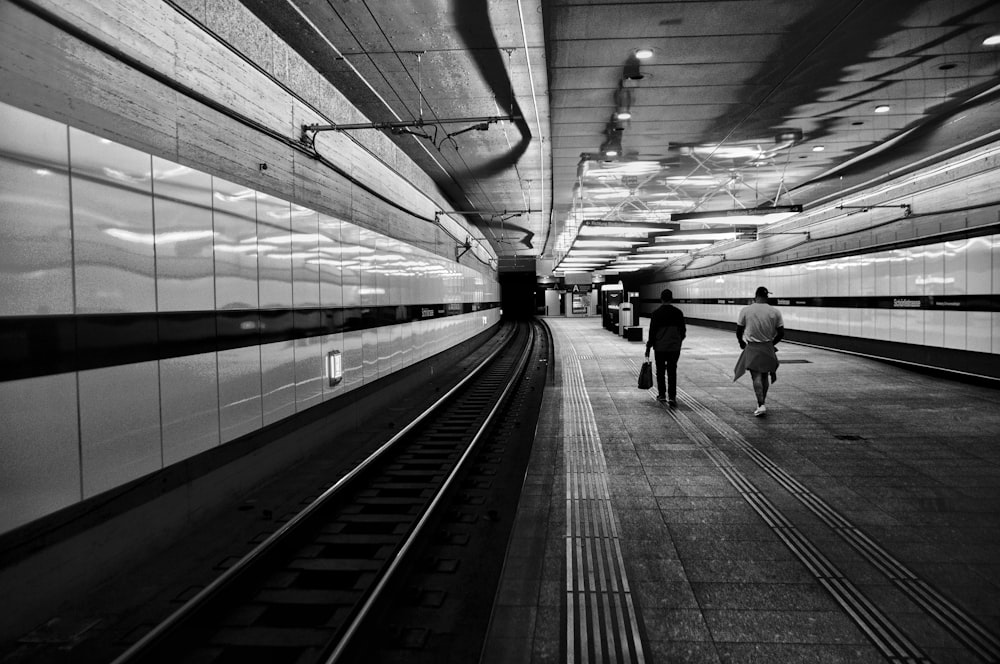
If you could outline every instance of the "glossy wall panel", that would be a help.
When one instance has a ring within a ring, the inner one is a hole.
[[[1000,349],[1000,313],[995,312],[991,314],[992,320],[992,348],[996,353],[996,349]]]
[[[360,248],[359,259],[360,286],[359,290],[360,298],[360,305],[365,308],[378,306],[378,292],[376,267],[377,263],[377,246],[378,234],[370,230],[361,228],[358,235]]]
[[[966,283],[965,288],[967,293],[983,293],[996,292],[991,290],[992,272],[994,268],[993,263],[992,248],[996,235],[967,239],[966,250]],[[1000,265],[996,265],[996,269],[1000,269]]]
[[[377,376],[379,377],[388,375],[392,371],[391,362],[394,349],[393,344],[392,331],[396,326],[389,327],[385,326],[376,328],[377,342]]]
[[[0,383],[0,478],[0,532],[4,532],[81,500],[81,475],[77,401],[77,379],[75,373],[50,376]]]
[[[258,292],[256,194],[253,190],[218,178],[213,178],[213,223],[216,308],[221,309],[255,309],[258,305]]]
[[[496,281],[425,250],[213,175],[2,105],[0,113],[18,133],[0,136],[0,273],[3,289],[1,317],[39,316],[46,327],[65,331],[69,366],[78,372],[0,379],[0,499],[11,508],[0,520],[0,533],[239,438],[445,350],[499,322],[499,309],[410,322],[408,304],[423,304],[440,313],[444,299],[464,304],[481,301],[480,281],[491,305],[499,299]],[[331,387],[326,372],[326,354],[333,349],[343,353],[343,381]],[[35,329],[18,321],[7,325],[13,331]],[[387,308],[361,311],[362,301]],[[94,368],[84,368],[96,353],[102,356]],[[343,325],[345,332],[320,333]]]
[[[320,295],[321,307],[339,307],[344,306],[343,288],[343,256],[341,234],[342,221],[329,215],[320,214],[318,218],[318,230],[319,238],[318,259]]]
[[[218,386],[220,414],[220,433],[222,443],[227,442],[263,427],[260,346],[252,346],[217,352],[219,382]]]
[[[291,222],[292,226],[290,258],[292,267],[293,287],[292,300],[294,308],[316,308],[320,306],[319,241],[319,216],[317,212],[297,205],[291,205]]]
[[[0,298],[0,315],[67,314],[73,312],[72,240],[70,218],[68,163],[68,131],[66,126],[4,104],[0,104],[0,206]]]
[[[319,404],[323,398],[323,380],[325,372],[325,362],[322,353],[322,336],[294,340],[295,374],[295,407],[298,412]]]
[[[155,236],[155,251],[157,311],[202,311],[215,309],[214,258],[214,238],[212,208],[212,183],[209,175],[169,161],[153,157],[153,213]]]
[[[84,499],[95,495],[162,468],[162,460],[158,362],[145,362],[115,367],[79,372],[79,399],[82,481]]]
[[[361,307],[361,287],[362,259],[367,260],[371,250],[360,245],[360,228],[354,224],[345,221],[341,222],[341,251],[342,287],[343,307]]]
[[[954,275],[946,275],[945,268],[945,257],[946,251],[943,242],[924,247],[923,253],[923,273],[916,281],[919,288],[918,294],[929,295],[942,295],[946,293],[946,285],[954,279]]]
[[[860,339],[871,339],[959,351],[1000,354],[995,326],[997,312],[989,310],[1000,293],[1000,242],[995,234],[948,241],[750,271],[744,273],[695,278],[670,283],[676,298],[738,298],[747,302],[757,285],[766,285],[785,314],[786,328]],[[732,322],[740,306],[701,303],[681,305],[689,316]],[[873,297],[882,299],[878,306],[837,306],[840,302]],[[664,283],[644,285],[641,295],[648,299],[656,298]],[[830,300],[814,306],[793,306],[788,300],[818,298]],[[908,303],[917,298],[917,307]]]
[[[271,424],[295,413],[295,373],[294,340],[265,344],[260,347],[263,421],[264,425]]]
[[[261,308],[287,307],[292,301],[292,252],[291,207],[290,202],[258,192],[257,199],[258,282],[259,304]]]
[[[156,311],[156,299],[151,156],[82,131],[70,128],[70,137],[76,313],[102,313]]]
[[[344,379],[343,384],[345,390],[356,389],[364,384],[363,352],[364,332],[351,332],[343,334],[343,353]]]
[[[366,329],[361,332],[362,344],[362,373],[364,385],[370,383],[378,379],[379,363],[380,352],[379,345],[379,337],[377,329]]]
[[[183,460],[220,444],[219,385],[216,352],[160,360],[160,387],[162,430],[163,466]]]

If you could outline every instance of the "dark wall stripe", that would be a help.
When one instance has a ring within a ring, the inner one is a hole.
[[[845,351],[892,362],[899,362],[945,372],[956,372],[1000,381],[1000,355],[988,353],[897,342],[833,334],[786,329],[785,340],[837,350]],[[704,319],[688,318],[690,324],[735,331],[735,323]],[[733,344],[737,343],[734,335]]]
[[[930,296],[908,295],[884,296],[861,296],[790,298],[772,297],[768,303],[778,306],[802,306],[806,307],[914,310],[1000,312],[1000,295],[978,294],[980,295],[948,295]],[[674,298],[674,304],[700,304],[747,305],[753,302],[753,298]],[[643,306],[643,313],[649,312],[659,304],[659,300],[654,298],[642,298],[637,301]]]
[[[236,310],[181,312],[0,317],[0,381],[5,381],[177,357],[337,333],[352,332],[416,321],[433,319],[498,308],[499,302],[336,308]]]

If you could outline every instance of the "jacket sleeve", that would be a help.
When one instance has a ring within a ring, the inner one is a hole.
[[[651,315],[651,319],[646,347],[647,350],[651,349],[653,345],[659,325],[658,322],[657,312],[655,310]]]

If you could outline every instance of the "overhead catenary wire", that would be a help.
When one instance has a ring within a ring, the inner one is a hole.
[[[368,89],[385,107],[397,120],[402,121],[402,119],[393,109],[389,103],[371,84],[346,57],[326,36],[311,19],[303,13],[301,9],[291,0],[285,0],[288,5],[310,28],[315,34],[319,38],[327,45],[336,56],[343,61],[346,65]],[[432,160],[438,168],[458,186],[459,184],[451,174],[435,157],[433,153],[426,149],[426,146],[418,142],[417,145],[424,151],[428,158]],[[472,254],[482,263],[489,266],[488,262],[482,260],[476,253]],[[457,243],[460,240],[442,227]],[[335,7],[328,2],[331,10],[340,16]],[[430,219],[414,214],[414,216],[426,221],[431,221]],[[395,93],[395,90],[386,79],[386,82]],[[360,145],[362,145],[351,136],[351,140]],[[366,8],[371,13],[370,9],[366,3]],[[409,71],[404,67],[409,77]],[[400,99],[400,101],[405,107],[405,103]],[[376,68],[381,74],[381,69]],[[317,112],[317,114],[322,116],[322,114]]]
[[[396,57],[406,75],[418,88],[418,99],[422,105],[423,101],[427,101],[427,111],[435,118],[435,122],[439,121],[437,114],[434,110],[429,102],[424,96],[420,81],[414,81],[412,74],[405,64],[400,56],[400,52],[396,50],[388,34],[387,35],[375,14],[372,10],[367,0],[362,0],[363,5],[371,18],[374,25],[382,36],[391,51]],[[453,180],[462,192],[466,199],[474,207],[496,207],[491,205],[475,205],[474,201],[468,196],[452,174],[445,169],[443,165],[435,159],[435,163]],[[485,202],[490,203],[490,197],[484,189],[480,180],[473,175],[469,176]],[[380,68],[376,68],[388,86],[396,93],[396,97],[405,108],[406,103],[395,89],[390,81],[386,77]],[[455,150],[456,156],[461,163],[467,173],[471,174],[472,170],[464,157],[459,150]],[[385,99],[378,95],[380,100],[393,115],[396,118],[401,120]],[[352,69],[358,77],[371,87],[358,70],[352,67]],[[327,0],[328,7],[340,17],[331,0]],[[418,142],[421,148],[430,155],[430,151],[423,144]],[[362,43],[352,31],[352,35],[359,44]],[[438,148],[439,154],[443,154],[439,146],[435,143]],[[347,22],[341,19],[346,27]],[[285,0],[290,3],[292,0]]]
[[[312,156],[317,156],[303,145],[301,141],[233,109],[228,105],[169,76],[126,52],[122,48],[107,42],[55,13],[28,0],[11,0],[18,6],[83,43],[139,72],[152,80],[229,118],[295,151]],[[320,117],[326,117],[286,85],[274,77],[183,8],[173,0],[165,0],[167,5],[203,30],[220,44],[229,50]],[[405,207],[378,191],[329,160],[319,155],[321,163],[349,182],[394,208],[413,218],[433,224],[434,219],[422,216]],[[458,243],[458,238],[444,227],[438,226]],[[477,254],[473,254],[480,263],[491,267],[489,263],[481,259]]]

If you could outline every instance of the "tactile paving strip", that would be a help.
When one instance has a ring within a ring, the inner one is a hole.
[[[609,493],[607,479],[608,471],[594,415],[584,383],[581,365],[574,355],[563,358],[563,414],[566,485],[566,603],[567,607],[566,640],[567,662],[647,662],[641,640],[637,614],[633,602],[620,545],[618,524]]]

